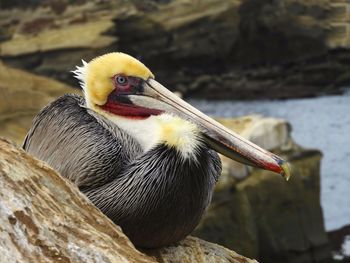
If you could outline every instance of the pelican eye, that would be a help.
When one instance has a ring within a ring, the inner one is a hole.
[[[115,79],[117,84],[122,85],[126,85],[127,83],[127,77],[123,76],[117,76]]]

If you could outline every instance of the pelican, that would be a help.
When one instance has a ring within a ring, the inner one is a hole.
[[[63,176],[73,182],[101,211],[122,228],[124,232],[137,247],[154,248],[171,244],[184,238],[196,227],[211,200],[214,186],[221,172],[221,164],[218,153],[245,164],[272,171],[288,178],[290,174],[288,162],[241,137],[187,103],[171,92],[155,80],[153,73],[140,61],[124,53],[115,52],[100,56],[87,63],[85,62],[73,72],[80,82],[85,96],[67,94],[50,103],[38,113],[24,141],[23,148],[32,155],[46,162]]]

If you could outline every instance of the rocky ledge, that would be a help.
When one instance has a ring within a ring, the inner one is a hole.
[[[55,98],[64,94],[65,93],[74,93],[79,91],[59,82],[46,77],[31,74],[22,70],[14,69],[5,65],[0,61],[0,135],[17,142],[20,146],[36,113],[47,104]]]
[[[223,247],[193,237],[189,237],[177,244],[159,249],[139,252],[132,244],[119,227],[115,225],[95,207],[90,202],[74,185],[64,179],[44,163],[33,158],[6,140],[0,138],[0,193],[1,197],[0,210],[0,252],[2,262],[102,262],[142,262],[146,263],[157,262],[209,262],[251,263],[255,262]]]
[[[349,51],[350,41],[348,17],[350,8],[347,0],[238,0],[222,1],[218,0],[206,1],[171,0],[159,1],[87,0],[65,1],[20,1],[2,0],[4,8],[0,12],[0,58],[14,66],[26,69],[36,73],[52,76],[60,80],[77,85],[69,73],[82,58],[87,60],[110,51],[124,51],[142,59],[154,72],[158,80],[167,85],[170,89],[179,91],[186,96],[221,99],[247,99],[305,97],[328,93],[339,93],[341,87],[350,83]]]

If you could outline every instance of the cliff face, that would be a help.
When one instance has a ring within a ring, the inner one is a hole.
[[[330,254],[327,237],[324,229],[324,225],[320,203],[319,182],[320,153],[316,151],[307,151],[303,150],[291,160],[293,171],[293,178],[287,183],[275,176],[262,171],[254,171],[244,181],[227,183],[228,179],[220,178],[227,181],[216,190],[212,204],[207,214],[195,232],[196,236],[219,243],[229,248],[233,248],[238,252],[265,262],[329,262]]]
[[[154,72],[159,80],[172,89],[180,91],[186,96],[222,99],[280,98],[312,96],[323,93],[338,93],[340,87],[349,83],[349,25],[347,21],[349,3],[345,1],[321,0],[304,1],[298,0],[270,0],[190,1],[184,0],[162,1],[69,1],[52,1],[33,1],[31,7],[23,8],[16,2],[4,1],[6,9],[0,11],[0,25],[2,38],[0,44],[0,57],[9,64],[41,74],[53,76],[58,79],[76,85],[69,72],[82,58],[89,60],[97,55],[116,50],[127,52],[142,59]]]

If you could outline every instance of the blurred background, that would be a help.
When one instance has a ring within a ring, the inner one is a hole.
[[[350,0],[344,0],[153,0],[110,0],[0,0],[0,135],[21,144],[35,114],[45,105],[66,92],[79,92],[79,85],[70,72],[75,66],[107,52],[122,51],[137,57],[151,69],[159,82],[178,93],[195,106],[256,143],[283,156],[291,162],[294,172],[293,178],[287,183],[268,172],[252,169],[223,158],[224,169],[209,210],[194,234],[207,240],[221,244],[243,255],[257,259],[261,262],[350,262],[350,176],[348,166],[350,162],[350,87]]]

